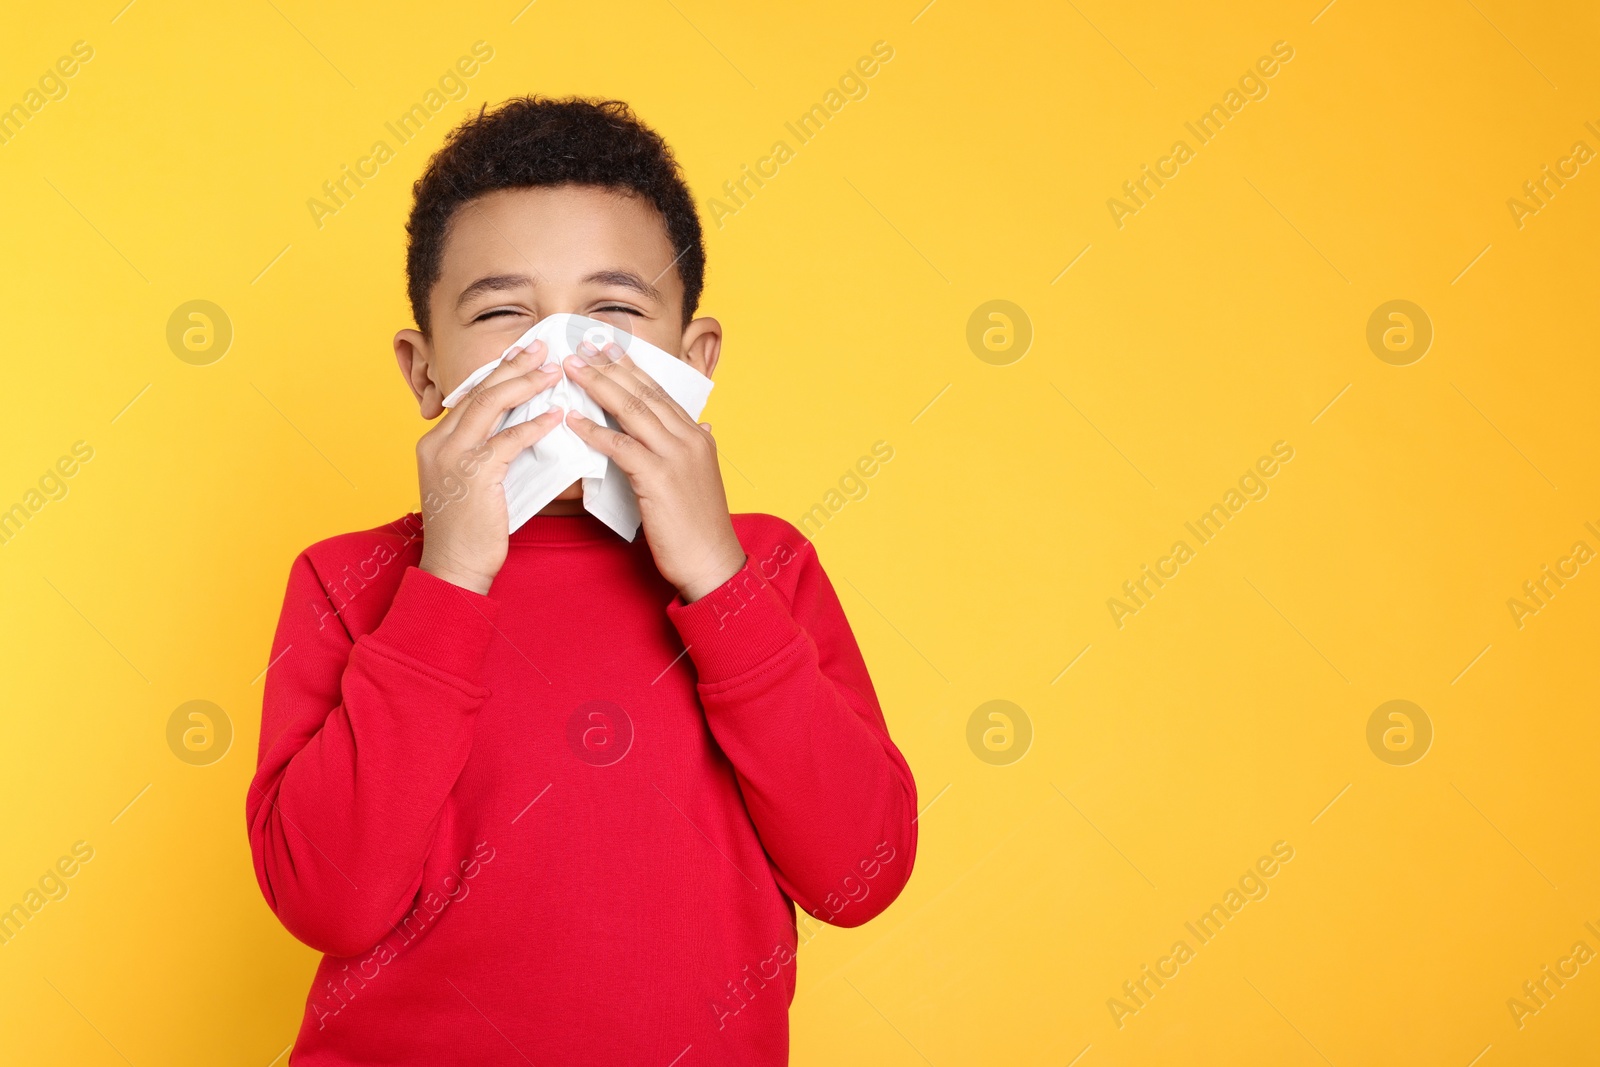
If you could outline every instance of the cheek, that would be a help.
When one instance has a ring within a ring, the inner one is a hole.
[[[680,348],[683,335],[675,319],[663,318],[644,322],[636,320],[628,324],[634,336],[667,353],[682,358]]]
[[[469,336],[446,337],[436,334],[433,347],[434,379],[447,395],[456,389],[481,367],[499,358],[502,353],[525,332],[531,322],[499,330],[480,329]]]

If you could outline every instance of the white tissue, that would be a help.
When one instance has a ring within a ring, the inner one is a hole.
[[[575,481],[583,480],[583,507],[629,542],[635,539],[641,520],[636,496],[626,474],[600,452],[590,447],[564,421],[533,446],[511,460],[504,481],[511,532],[516,530]],[[497,358],[476,370],[443,401],[446,408],[452,408],[515,349],[543,339],[547,347],[546,360],[561,364],[585,339],[599,348],[614,342],[693,418],[699,419],[714,383],[681,360],[615,326],[583,316],[565,313],[548,315],[520,337]],[[564,373],[554,386],[505,413],[491,432],[530,420],[553,408],[572,410],[613,429],[620,429],[618,422]]]

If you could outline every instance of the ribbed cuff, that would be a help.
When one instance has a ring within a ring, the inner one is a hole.
[[[782,652],[803,633],[782,597],[757,571],[753,560],[747,558],[743,567],[725,583],[708,594],[686,605],[679,596],[666,609],[694,662],[701,685],[734,679]]]
[[[495,631],[494,622],[500,606],[496,600],[458,586],[414,566],[408,566],[383,622],[369,636],[390,650],[478,687],[488,646]]]

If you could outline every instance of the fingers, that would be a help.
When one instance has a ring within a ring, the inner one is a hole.
[[[661,386],[615,343],[607,346],[609,352],[604,354],[618,368],[631,374],[640,387],[635,392],[636,398],[648,403],[668,428],[676,431],[695,426],[694,418]],[[668,417],[669,413],[677,416],[680,421],[676,422]]]
[[[632,479],[637,477],[648,462],[653,458],[653,454],[635,438],[587,418],[574,409],[566,414],[566,423],[582,441],[608,457]]]
[[[533,446],[562,423],[563,411],[558,408],[553,408],[532,419],[509,427],[490,437],[486,443],[496,463],[508,463],[524,450]]]
[[[579,346],[579,355],[567,359],[565,366],[569,377],[583,387],[598,404],[613,415],[626,432],[657,451],[668,436],[681,437],[694,428],[693,420],[666,392],[615,345],[608,345],[602,353],[586,342]]]
[[[471,401],[483,392],[505,381],[525,375],[543,365],[547,356],[547,347],[543,341],[535,340],[527,346],[510,352],[502,362],[448,411],[439,421],[443,433],[453,433],[456,424],[460,422]]]
[[[502,416],[512,408],[549,389],[560,380],[561,374],[559,368],[552,366],[524,372],[474,392],[458,409],[461,413],[454,427],[446,431],[453,437],[459,437],[469,443],[475,443],[489,436]]]

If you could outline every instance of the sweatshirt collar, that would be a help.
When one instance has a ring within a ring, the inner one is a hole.
[[[586,512],[581,514],[569,516],[557,516],[535,515],[508,536],[511,544],[578,544],[614,541],[621,543],[622,539],[600,520]]]
[[[611,542],[626,543],[600,520],[585,512],[575,516],[551,516],[535,515],[508,536],[511,544],[582,544]],[[421,512],[413,512],[391,524],[390,528],[404,535],[408,541],[421,541],[424,524]]]

